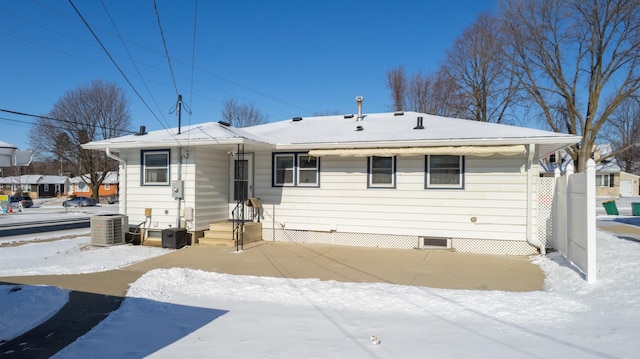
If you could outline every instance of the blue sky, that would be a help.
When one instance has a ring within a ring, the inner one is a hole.
[[[482,12],[497,13],[498,0],[397,1],[199,1],[195,17],[196,0],[173,1],[157,0],[157,5],[177,88],[192,114],[183,113],[182,124],[219,121],[222,104],[228,97],[253,104],[272,121],[323,113],[352,113],[356,111],[355,96],[364,96],[363,112],[368,113],[389,111],[391,103],[385,80],[386,71],[403,64],[409,73],[436,71],[450,45]],[[116,83],[127,92],[134,130],[143,124],[150,130],[177,126],[177,115],[169,113],[175,106],[177,97],[159,29],[153,0],[126,1],[122,0],[72,0],[144,101],[140,98],[113,64],[67,0],[35,1],[3,1],[0,10],[1,82],[0,89],[0,109],[45,116],[65,92],[99,79]],[[32,130],[33,118],[0,112],[0,140],[24,149],[29,148],[27,133]],[[194,18],[197,25],[194,44]],[[125,40],[126,50],[118,34]]]

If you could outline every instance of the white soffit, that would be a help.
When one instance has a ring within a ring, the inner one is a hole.
[[[348,157],[360,157],[379,156],[384,157],[399,156],[436,155],[460,155],[489,156],[497,154],[509,156],[522,155],[526,153],[526,147],[523,145],[511,145],[507,146],[454,146],[395,148],[369,148],[347,149],[322,149],[309,151],[309,155],[317,157],[329,156]]]

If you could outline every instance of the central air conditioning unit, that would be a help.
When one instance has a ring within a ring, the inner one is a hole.
[[[98,246],[109,246],[123,244],[125,243],[125,234],[128,229],[128,217],[120,214],[114,214],[110,215],[98,215],[92,216],[90,220],[91,234],[91,244]]]

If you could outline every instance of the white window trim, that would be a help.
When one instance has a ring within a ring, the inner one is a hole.
[[[317,187],[319,183],[319,158],[303,153],[301,154],[296,154],[295,163],[295,170],[297,182],[297,186],[304,187]],[[300,157],[314,157],[316,160],[316,164],[315,168],[305,168],[303,169],[300,165]],[[301,172],[310,172],[315,170],[315,182],[309,183],[302,183],[300,180],[300,176]]]
[[[170,167],[171,163],[170,150],[153,150],[149,151],[142,151],[142,160],[141,167],[142,171],[141,175],[142,179],[142,185],[148,185],[150,186],[157,185],[161,186],[170,184]],[[167,174],[166,176],[167,180],[163,182],[153,182],[147,181],[146,175],[147,173],[147,169],[166,169]],[[146,166],[146,156],[149,154],[166,154],[167,160],[167,166]]]
[[[458,157],[459,173],[459,184],[431,184],[431,157],[440,156],[445,156],[443,155],[428,155],[424,157],[426,162],[425,175],[425,189],[464,189],[464,174],[465,168],[464,164],[465,160],[464,156],[452,156],[454,157]]]
[[[369,156],[368,159],[368,182],[367,184],[368,188],[379,188],[392,189],[396,187],[396,156]],[[391,183],[387,184],[373,183],[373,157],[382,157],[391,158],[392,163]]]
[[[306,152],[299,153],[289,152],[282,153],[273,153],[272,167],[272,187],[307,187],[316,188],[320,186],[320,158],[310,155]],[[292,182],[277,183],[277,159],[280,157],[293,157],[293,168],[290,169],[293,171]],[[315,183],[300,183],[300,171],[315,171],[309,168],[303,169],[300,168],[300,157],[307,156],[316,158],[316,165],[315,169],[316,175],[316,179]]]

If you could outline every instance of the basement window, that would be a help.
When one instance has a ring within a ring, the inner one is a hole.
[[[141,151],[141,179],[142,185],[169,185],[169,178],[170,150],[155,150],[153,151]]]

